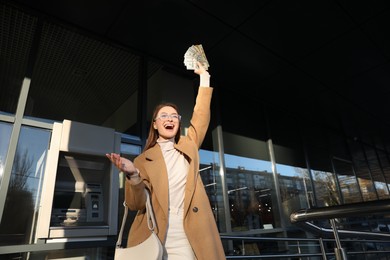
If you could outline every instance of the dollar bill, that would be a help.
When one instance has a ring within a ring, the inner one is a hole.
[[[194,45],[190,46],[184,55],[184,65],[186,66],[187,70],[192,70],[196,69],[197,63],[199,61],[207,71],[209,67],[210,66],[207,59],[202,45],[200,44],[198,45]]]

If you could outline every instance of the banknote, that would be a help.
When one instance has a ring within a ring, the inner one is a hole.
[[[204,51],[203,47],[200,43],[199,45],[193,45],[189,47],[184,56],[184,65],[186,66],[187,70],[193,70],[195,69],[197,65],[197,61],[198,61],[203,65],[206,70],[208,70],[209,66],[209,64]]]

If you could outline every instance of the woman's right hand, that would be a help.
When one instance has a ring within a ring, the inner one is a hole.
[[[209,73],[199,61],[195,62],[197,63],[197,65],[195,69],[194,70],[195,73],[199,75],[203,75],[201,74],[208,75],[209,77]]]
[[[129,159],[122,157],[118,154],[114,153],[107,153],[106,156],[119,170],[125,173],[132,174],[137,173],[137,170],[134,165]]]

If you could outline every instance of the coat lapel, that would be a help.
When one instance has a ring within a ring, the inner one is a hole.
[[[175,145],[175,148],[181,152],[186,156],[189,161],[189,167],[187,175],[186,187],[185,191],[184,210],[184,216],[186,216],[189,209],[192,198],[193,197],[196,186],[198,174],[198,170],[193,168],[197,168],[196,163],[195,165],[194,160],[195,156],[191,148],[188,144],[186,145],[187,142],[179,142],[179,144]]]
[[[156,198],[160,205],[166,217],[168,217],[168,191],[167,189],[168,185],[168,181],[166,165],[159,145],[155,145],[155,146],[149,149],[145,153],[146,161],[144,166],[149,174],[150,182],[154,184],[153,187],[153,191],[156,195]]]

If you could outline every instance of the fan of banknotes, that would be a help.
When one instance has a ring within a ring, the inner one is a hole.
[[[205,53],[201,44],[197,45],[193,45],[189,47],[184,56],[184,63],[187,69],[188,70],[192,70],[196,69],[197,64],[197,60],[198,61],[203,65],[206,70],[208,70],[209,66]]]

